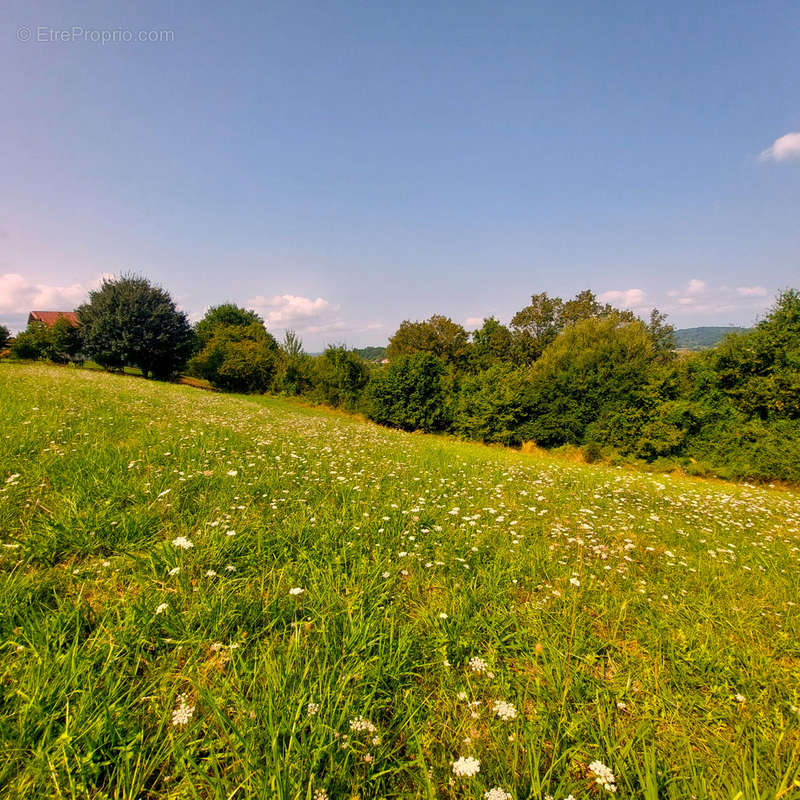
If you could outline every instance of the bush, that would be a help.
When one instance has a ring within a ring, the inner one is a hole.
[[[386,368],[374,374],[369,384],[367,396],[367,410],[370,417],[377,422],[406,430],[438,431],[446,428],[449,421],[443,384],[445,369],[441,360],[429,353],[418,352],[413,354],[399,356]]]
[[[331,346],[326,349],[322,356],[317,357],[313,363],[313,379],[314,387],[312,393],[316,400],[333,406],[354,410],[361,407],[363,393],[368,381],[369,374],[367,364],[356,354],[340,346]]]
[[[6,347],[11,337],[10,330],[4,325],[0,325],[0,350],[4,350]]]
[[[220,324],[215,327],[213,334],[203,349],[190,363],[192,373],[206,379],[215,387],[227,391],[249,393],[263,393],[270,387],[278,365],[278,345],[274,338],[268,333],[260,322],[253,322],[246,326]]]
[[[244,309],[232,303],[226,303],[209,308],[202,319],[195,326],[195,348],[196,352],[202,351],[213,337],[219,327],[230,326],[247,328],[254,324],[259,324],[263,327],[265,321],[254,311]]]
[[[587,438],[588,426],[596,424],[589,438],[597,440],[632,413],[640,414],[657,404],[659,398],[654,393],[656,374],[655,353],[651,339],[643,323],[612,314],[607,317],[586,319],[569,326],[555,339],[532,369],[530,393],[532,412],[530,422],[521,426],[520,433],[523,439],[532,439],[542,446],[556,446],[567,443],[582,444]]]
[[[507,445],[521,445],[523,440],[519,429],[531,419],[528,370],[515,368],[508,364],[496,363],[487,369],[476,374],[464,377],[461,382],[455,405],[453,430],[462,436],[484,442],[495,442]]]

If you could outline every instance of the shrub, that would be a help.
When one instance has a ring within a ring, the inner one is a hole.
[[[367,365],[357,354],[340,346],[330,346],[313,363],[313,394],[316,399],[333,406],[354,410],[361,406],[363,392],[369,377]]]
[[[253,324],[259,324],[263,327],[264,321],[255,311],[247,310],[232,303],[223,303],[223,304],[209,308],[202,319],[195,326],[195,349],[198,353],[206,346],[213,337],[218,327],[225,326],[243,327],[247,328]]]
[[[445,369],[441,360],[429,353],[419,352],[412,354],[399,356],[386,368],[374,374],[368,387],[367,406],[369,416],[377,422],[406,430],[438,431],[446,428],[449,420],[443,383]]]
[[[515,368],[508,363],[496,363],[489,368],[474,375],[465,376],[461,381],[455,405],[453,424],[453,430],[461,436],[485,442],[496,442],[508,445],[520,445],[524,438],[520,432],[521,427],[531,419],[528,370]]]
[[[530,397],[532,408],[531,420],[521,426],[520,433],[523,439],[533,439],[543,446],[555,446],[566,443],[581,444],[587,439],[587,430],[592,423],[606,432],[631,412],[639,412],[655,405],[658,399],[654,394],[656,373],[654,347],[645,327],[639,320],[631,321],[612,313],[606,317],[594,317],[580,321],[566,328],[545,351],[531,371]],[[600,431],[595,429],[589,438],[600,440]]]
[[[219,324],[215,327],[213,335],[202,350],[190,363],[191,372],[209,381],[215,387],[227,391],[250,393],[261,393],[269,388],[278,366],[278,346],[273,336],[267,332],[260,322],[253,322],[246,326]]]

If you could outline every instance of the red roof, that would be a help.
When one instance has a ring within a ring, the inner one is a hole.
[[[76,312],[72,311],[31,311],[29,315],[28,322],[35,321],[41,322],[50,327],[61,318],[65,318],[74,326],[78,326],[79,322]]]

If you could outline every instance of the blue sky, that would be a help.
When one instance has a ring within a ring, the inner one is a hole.
[[[6,1],[0,13],[0,65],[3,118],[0,133],[0,321],[19,328],[30,307],[72,308],[104,274],[136,270],[165,285],[194,318],[209,305],[229,299],[259,309],[278,336],[286,326],[299,330],[309,350],[337,340],[353,345],[382,343],[401,321],[442,313],[470,325],[491,313],[506,321],[537,291],[568,296],[586,287],[642,312],[657,304],[677,325],[747,323],[767,308],[777,289],[800,284],[800,7],[797,2],[566,2],[244,2],[143,2],[123,4]],[[155,31],[164,41],[97,42],[103,35],[135,37]]]

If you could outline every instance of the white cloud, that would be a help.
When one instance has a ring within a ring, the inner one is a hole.
[[[766,297],[769,293],[765,287],[760,286],[742,286],[735,288],[738,295],[745,297]]]
[[[623,290],[610,290],[602,293],[598,296],[601,302],[608,303],[620,308],[627,309],[641,308],[645,301],[645,294],[642,289],[634,288]]]
[[[722,285],[714,285],[694,277],[681,288],[671,289],[658,293],[646,293],[640,289],[610,290],[600,294],[599,299],[620,308],[632,309],[641,317],[645,316],[653,306],[670,315],[675,315],[677,324],[704,324],[704,319],[730,314],[741,321],[755,314],[763,312],[767,304],[765,300],[771,293],[768,288],[758,285],[733,287]]]
[[[706,282],[702,280],[694,278],[689,281],[686,292],[691,295],[701,294],[705,291],[706,287]]]
[[[778,162],[792,160],[800,160],[800,132],[790,132],[776,139],[771,146],[760,153],[759,160],[764,161],[773,161]]]
[[[34,282],[17,273],[0,274],[0,312],[8,314],[26,314],[32,310],[72,310],[87,299],[89,290],[97,286],[101,278],[89,283],[76,283],[65,286],[60,286]]]
[[[481,327],[483,323],[483,317],[476,317],[467,317],[464,321],[464,325],[469,328],[470,327],[474,328]]]
[[[319,296],[315,299],[287,294],[268,297],[261,295],[254,297],[247,301],[247,305],[262,315],[269,326],[283,327],[292,323],[305,322],[321,317],[328,313],[337,311],[339,307]]]

